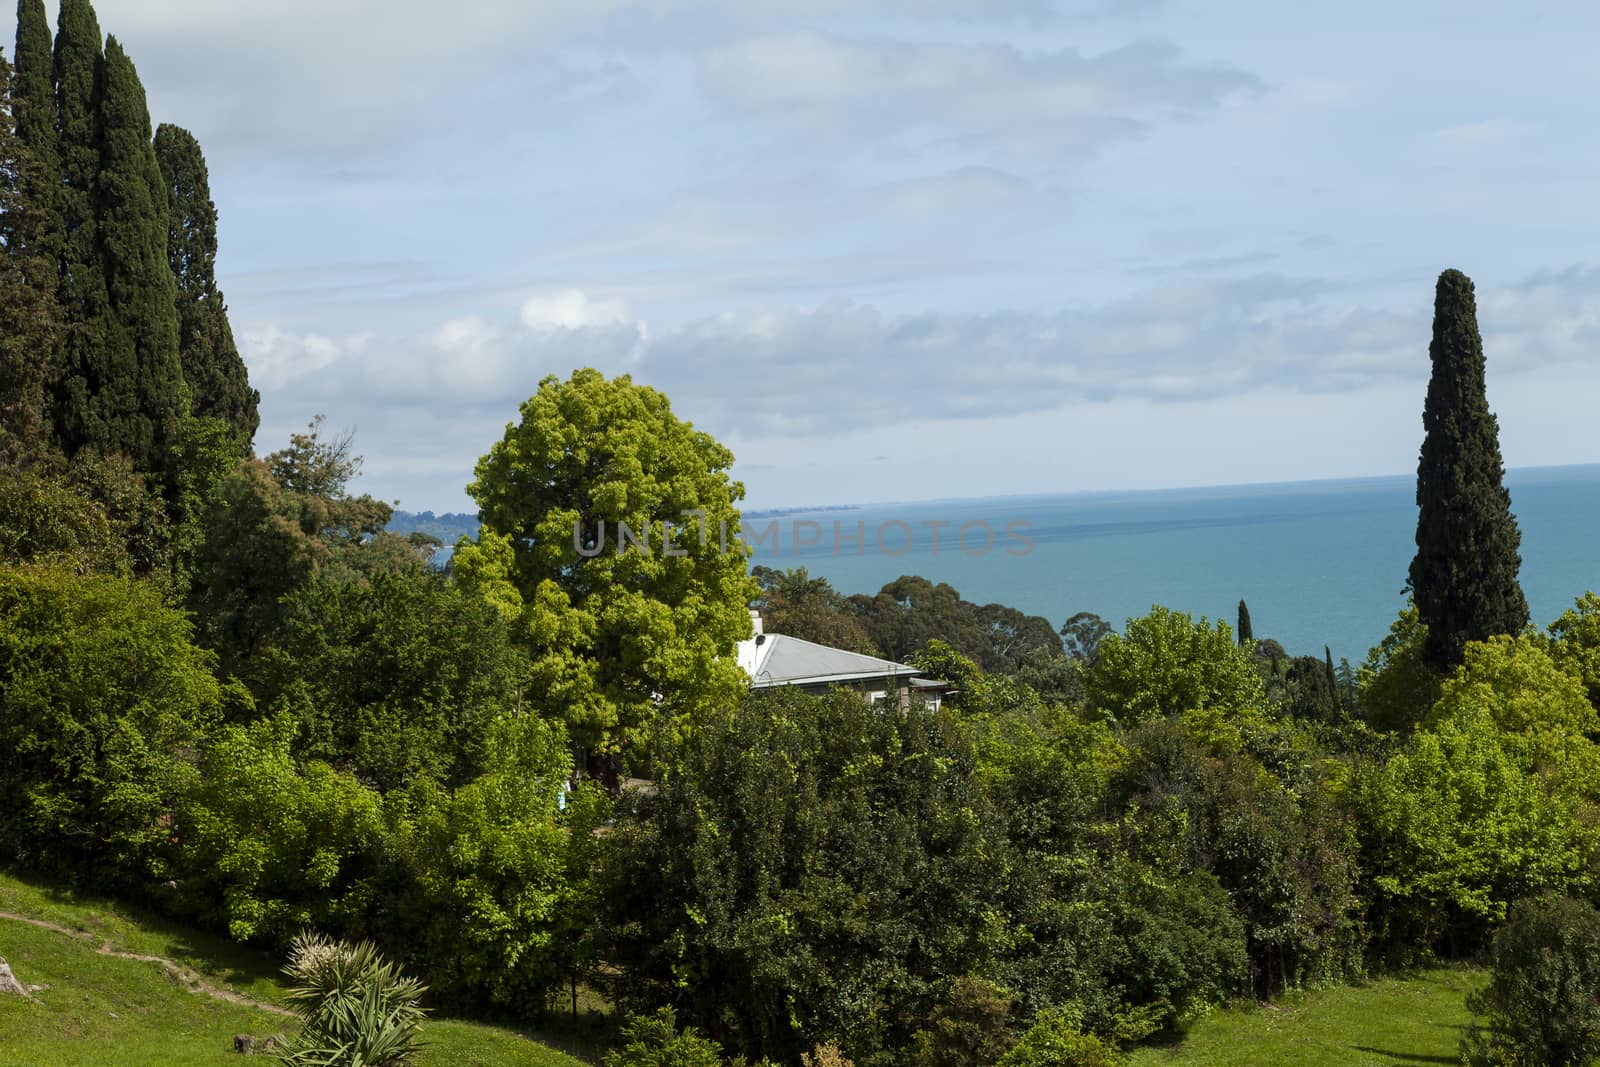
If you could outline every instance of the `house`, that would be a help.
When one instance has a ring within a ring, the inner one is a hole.
[[[915,698],[936,711],[952,687],[943,682],[922,676],[916,667],[779,634],[765,634],[759,612],[750,611],[754,636],[738,645],[737,661],[749,676],[754,690],[794,685],[810,693],[821,693],[839,686],[862,692],[874,704],[890,699],[891,693],[900,708],[909,708]]]

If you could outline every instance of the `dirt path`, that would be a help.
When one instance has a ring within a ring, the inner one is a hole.
[[[286,1017],[293,1017],[293,1013],[279,1006],[259,1001],[229,989],[209,983],[196,971],[165,957],[127,952],[118,949],[109,941],[97,941],[93,934],[73,929],[57,923],[0,910],[0,919],[18,922],[74,938],[94,946],[97,953],[115,958],[159,965],[191,993]]]

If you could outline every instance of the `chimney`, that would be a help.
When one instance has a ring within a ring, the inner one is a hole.
[[[753,635],[759,636],[763,634],[763,625],[760,613],[755,609],[750,609],[750,616]]]

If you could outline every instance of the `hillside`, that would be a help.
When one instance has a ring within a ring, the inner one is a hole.
[[[285,1031],[292,1023],[282,1006],[275,959],[202,932],[138,916],[122,905],[74,897],[0,873],[0,953],[24,985],[37,988],[33,1004],[13,996],[0,996],[0,1063],[44,1067],[113,1061],[121,1067],[197,1067],[233,1062],[235,1034],[262,1036]],[[582,1062],[507,1028],[442,1019],[426,1025],[423,1065],[504,1064],[513,1067],[582,1067]]]

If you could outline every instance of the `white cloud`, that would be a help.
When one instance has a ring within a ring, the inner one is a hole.
[[[1054,151],[1087,148],[1131,135],[1158,118],[1199,113],[1215,107],[1233,93],[1257,87],[1256,79],[1232,68],[1191,62],[1174,45],[1148,40],[1088,56],[1074,49],[1031,51],[1008,45],[852,39],[808,30],[752,36],[709,48],[699,58],[699,83],[715,98],[737,109],[792,115],[818,130],[835,126],[874,129],[940,131],[962,137],[1004,139]]]
[[[554,327],[571,330],[621,325],[633,321],[626,304],[619,300],[591,297],[580,289],[566,289],[550,294],[530,296],[520,307],[520,320],[530,331]]]

